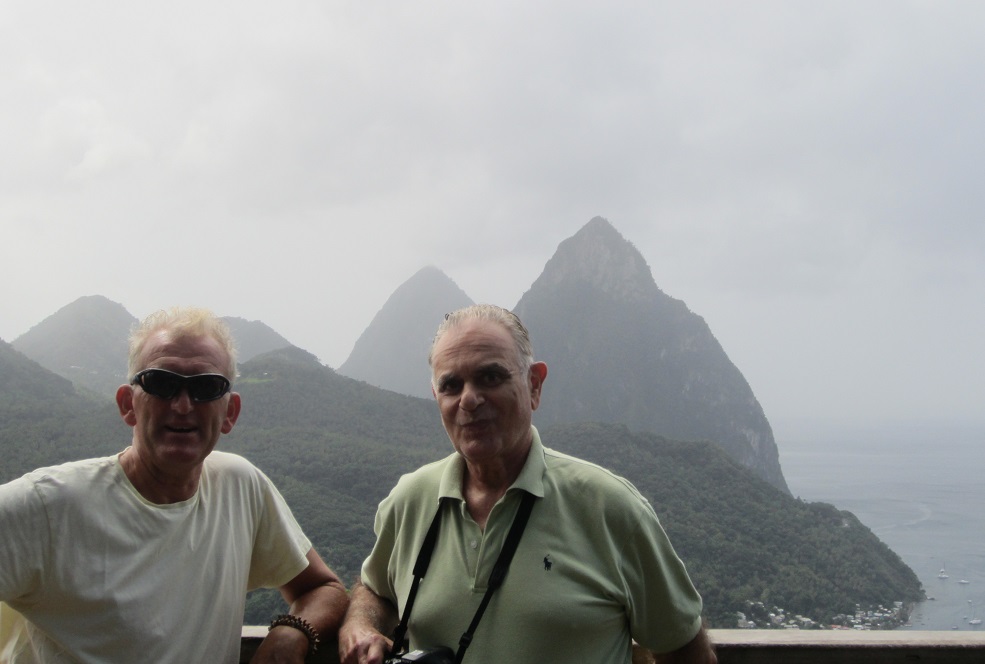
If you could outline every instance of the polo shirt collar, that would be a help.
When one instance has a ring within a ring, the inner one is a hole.
[[[536,427],[531,426],[532,441],[528,456],[518,477],[507,491],[507,494],[516,489],[524,490],[540,498],[544,497],[544,475],[546,468],[545,451]],[[451,498],[461,501],[465,501],[461,489],[464,475],[465,463],[463,458],[459,454],[453,453],[451,461],[446,466],[442,474],[439,485],[439,498]]]

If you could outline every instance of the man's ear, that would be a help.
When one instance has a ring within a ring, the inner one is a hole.
[[[227,434],[231,431],[239,416],[241,409],[241,398],[240,393],[232,392],[229,399],[225,416],[221,429],[221,433]]]
[[[528,375],[530,383],[531,401],[531,409],[534,410],[538,409],[543,384],[546,379],[548,372],[546,363],[542,362],[536,362],[531,365]]]
[[[121,417],[125,423],[132,427],[136,425],[136,417],[133,405],[133,387],[130,385],[121,385],[118,389],[115,396],[119,411]]]

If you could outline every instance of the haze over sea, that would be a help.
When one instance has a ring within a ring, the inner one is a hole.
[[[985,426],[940,426],[814,429],[799,423],[788,428],[796,433],[777,431],[782,468],[792,494],[805,500],[826,502],[853,513],[914,570],[931,599],[916,606],[905,629],[926,630],[980,630],[984,627],[967,624],[971,618],[985,619]],[[943,568],[949,578],[937,578]]]

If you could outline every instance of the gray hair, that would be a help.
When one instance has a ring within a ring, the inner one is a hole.
[[[232,382],[236,374],[236,351],[233,336],[227,324],[208,309],[193,307],[174,307],[152,313],[133,328],[129,337],[128,373],[130,377],[146,367],[140,366],[142,352],[149,338],[159,331],[165,331],[174,339],[206,336],[216,340],[224,350],[227,357],[226,377]]]
[[[474,304],[445,315],[434,336],[428,356],[428,365],[433,367],[433,356],[436,345],[447,331],[467,321],[474,320],[490,321],[499,324],[511,334],[517,353],[520,366],[528,369],[534,362],[533,350],[528,331],[517,316],[512,312],[496,305],[486,304]]]

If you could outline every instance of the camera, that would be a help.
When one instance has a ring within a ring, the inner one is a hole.
[[[451,649],[446,647],[439,647],[423,650],[415,650],[396,656],[386,659],[384,664],[407,664],[411,663],[424,664],[454,664],[455,660],[455,655]]]

